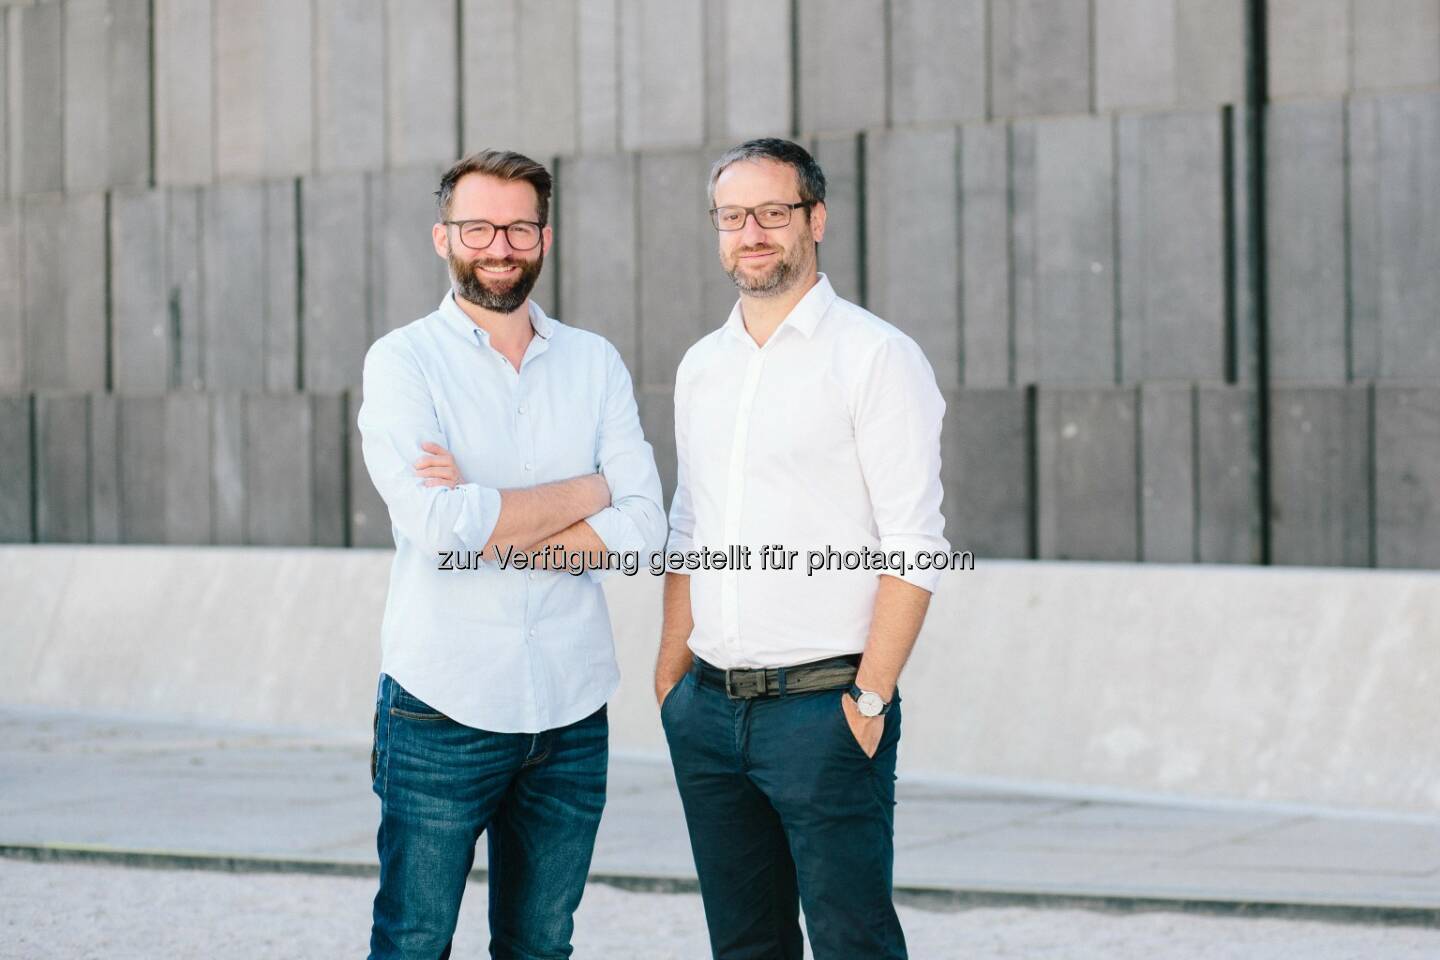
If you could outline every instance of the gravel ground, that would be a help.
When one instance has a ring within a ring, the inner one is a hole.
[[[362,958],[366,953],[373,879],[298,875],[234,874],[0,860],[0,957],[122,960],[202,957],[212,960],[307,958]],[[1154,960],[1292,960],[1418,960],[1440,956],[1440,930],[1204,916],[1155,912],[1127,914],[1012,908],[939,912],[902,908],[901,915],[914,960],[1013,958],[1053,960]],[[576,956],[582,960],[702,960],[709,957],[699,896],[631,893],[592,884],[577,915]],[[454,951],[456,959],[487,957],[486,889],[474,883],[467,892]]]

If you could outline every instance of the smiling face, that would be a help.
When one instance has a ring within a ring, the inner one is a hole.
[[[486,310],[510,314],[524,305],[538,278],[553,237],[550,226],[543,227],[540,243],[530,250],[514,250],[505,231],[495,230],[493,240],[482,250],[473,249],[461,241],[461,227],[437,223],[432,230],[436,253],[447,260],[457,296]],[[461,177],[454,187],[447,221],[483,220],[503,227],[516,221],[538,221],[538,196],[534,186],[525,180],[507,180],[481,173],[472,173]]]
[[[747,216],[741,230],[718,231],[719,256],[723,268],[745,296],[766,298],[780,296],[800,283],[812,280],[817,270],[816,246],[823,238],[826,212],[823,202],[810,207],[794,209],[788,226],[768,229],[761,227],[753,216]],[[713,201],[716,207],[732,205],[752,207],[768,203],[797,204],[800,200],[796,170],[787,164],[765,159],[738,161],[727,166],[715,181]]]

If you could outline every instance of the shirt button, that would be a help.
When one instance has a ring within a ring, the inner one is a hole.
[[[518,408],[518,413],[522,415],[526,413],[526,405],[523,403],[521,403]]]
[[[529,636],[533,639],[536,635],[536,631],[533,627],[529,631]]]
[[[527,471],[531,471],[533,468],[532,464],[528,462],[524,464],[524,469]]]
[[[529,572],[529,579],[533,581],[537,578],[537,574],[534,572]],[[533,635],[533,630],[532,633]]]

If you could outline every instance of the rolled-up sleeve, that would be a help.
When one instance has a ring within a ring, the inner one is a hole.
[[[906,561],[905,572],[896,574],[904,580],[933,593],[941,575],[933,569],[919,569],[914,559],[921,552],[948,552],[950,548],[944,534],[941,474],[941,430],[945,406],[930,365],[917,344],[906,336],[891,336],[878,346],[858,387],[854,418],[859,461],[870,496],[882,551],[902,551]]]
[[[663,496],[652,447],[643,435],[631,377],[617,350],[607,343],[606,400],[597,445],[597,468],[605,478],[611,491],[611,505],[587,518],[587,522],[611,552],[638,551],[644,565],[651,554],[664,548],[667,527],[662,502]],[[592,570],[589,574],[596,580],[603,580],[612,571]]]
[[[499,490],[472,483],[428,487],[415,470],[414,462],[425,454],[420,445],[428,441],[448,447],[436,414],[435,404],[419,365],[405,344],[392,334],[376,342],[367,353],[363,374],[363,399],[358,419],[364,461],[375,488],[388,507],[393,527],[410,542],[425,551],[465,549],[481,551],[493,532],[500,514],[501,500]]]

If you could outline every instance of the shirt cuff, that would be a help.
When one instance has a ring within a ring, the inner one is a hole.
[[[643,538],[633,521],[621,511],[612,505],[586,518],[587,522],[605,546],[606,551],[618,554],[633,550],[638,552],[643,546]],[[586,570],[591,580],[598,583],[608,578],[615,571],[611,569],[592,569]]]
[[[942,538],[937,539],[909,536],[890,536],[881,538],[879,548],[886,555],[899,550],[903,555],[904,571],[887,570],[883,571],[933,594],[940,580],[942,571],[934,569],[932,563],[922,568],[916,559],[922,553],[927,555],[927,561],[936,553],[946,553],[949,549],[949,543]]]
[[[462,496],[462,507],[454,526],[454,532],[458,539],[470,549],[481,551],[490,539],[498,522],[501,509],[501,496],[499,490],[472,483],[464,483],[453,488],[453,492]]]

